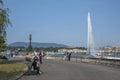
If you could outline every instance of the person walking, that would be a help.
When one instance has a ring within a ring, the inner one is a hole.
[[[38,54],[35,50],[34,52],[34,56],[33,60],[35,61],[35,59],[38,59]]]
[[[37,57],[38,55],[36,51],[34,51],[34,57]]]
[[[39,56],[40,64],[44,63],[42,62],[42,58],[44,54],[44,52],[42,51],[40,51]]]
[[[65,53],[64,59],[66,60],[64,61],[68,61],[68,53],[69,52]]]
[[[71,53],[69,53],[68,56],[68,61],[70,61],[71,57]]]

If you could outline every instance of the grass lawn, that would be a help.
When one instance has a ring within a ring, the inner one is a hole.
[[[3,62],[5,63],[1,62],[0,63],[0,80],[8,80],[12,78],[14,78],[21,74],[23,72],[27,70],[28,69],[26,64],[17,62]]]

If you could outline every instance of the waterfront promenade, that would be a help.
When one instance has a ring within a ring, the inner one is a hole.
[[[41,70],[43,71],[43,74],[39,75],[35,75],[31,74],[27,75],[25,75],[19,80],[120,80],[120,68],[111,67],[103,65],[92,64],[88,63],[81,63],[69,62],[57,60],[44,60],[44,62],[41,66]]]

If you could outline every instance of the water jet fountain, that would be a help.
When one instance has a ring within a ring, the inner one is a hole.
[[[88,18],[87,16],[88,22],[88,36],[87,40],[88,38],[87,45],[87,53],[90,55],[95,56],[95,46],[94,39],[92,31],[92,26],[91,22],[90,13],[88,11]]]

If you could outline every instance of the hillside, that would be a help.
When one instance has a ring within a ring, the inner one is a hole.
[[[47,47],[45,48],[50,47],[67,47],[67,45],[54,43],[42,43],[36,42],[32,42],[32,47]],[[27,42],[16,42],[9,44],[9,46],[20,47],[18,46],[27,47],[29,46],[29,43]]]

